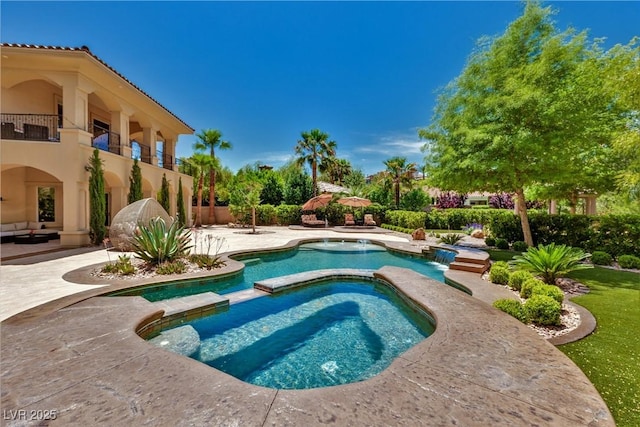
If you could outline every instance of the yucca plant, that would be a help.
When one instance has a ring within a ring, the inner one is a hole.
[[[160,217],[150,220],[148,226],[142,225],[139,226],[139,232],[134,237],[132,242],[135,255],[147,263],[156,265],[166,261],[171,261],[181,256],[186,255],[191,248],[191,232],[180,226],[176,220],[167,228],[165,221]]]
[[[592,265],[582,263],[591,255],[579,249],[553,243],[545,246],[541,244],[537,247],[531,247],[522,255],[514,256],[514,260],[510,262],[515,268],[532,272],[534,275],[538,276],[546,283],[551,284],[555,284],[556,278],[561,277],[572,271],[583,269],[592,268]]]

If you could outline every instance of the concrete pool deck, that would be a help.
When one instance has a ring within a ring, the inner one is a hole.
[[[6,308],[17,312],[37,306],[1,323],[2,406],[5,411],[57,411],[50,425],[314,425],[330,423],[337,425],[554,425],[615,425],[608,409],[586,377],[568,358],[525,326],[476,298],[407,270],[387,267],[375,272],[432,313],[438,324],[435,334],[399,357],[385,372],[369,380],[343,386],[309,390],[272,390],[249,385],[193,360],[158,349],[141,339],[135,332],[142,325],[163,315],[157,306],[139,297],[93,297],[75,303],[74,294],[101,287],[94,284],[75,284],[62,279],[71,269],[107,261],[104,250],[21,265],[2,265],[2,292],[9,295],[13,288],[33,288],[36,302],[28,301],[29,291],[8,302],[2,297],[2,315]],[[296,230],[269,228],[273,233],[252,236],[214,230],[214,234],[228,233],[229,251],[282,246],[294,238],[336,237],[337,232],[322,230]],[[363,234],[356,237],[400,243],[408,241],[395,235]],[[26,423],[4,419],[3,425],[22,425]]]

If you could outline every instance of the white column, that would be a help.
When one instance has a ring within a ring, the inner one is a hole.
[[[62,87],[63,91],[63,128],[87,130],[88,122],[88,92],[80,88],[77,76],[68,76],[65,80]]]

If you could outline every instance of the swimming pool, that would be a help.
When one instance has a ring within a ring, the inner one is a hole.
[[[275,296],[267,296],[234,305],[227,311],[200,319],[174,329],[173,337],[170,329],[149,341],[163,348],[183,348],[177,351],[252,384],[279,389],[301,389],[331,386],[365,380],[380,373],[399,355],[427,337],[434,331],[433,320],[422,311],[410,306],[385,284],[372,280],[342,280],[316,284]],[[190,340],[186,346],[175,341]]]
[[[152,302],[206,292],[225,294],[252,288],[256,281],[313,270],[326,269],[351,268],[375,270],[387,265],[408,268],[433,279],[443,282],[447,266],[430,260],[422,256],[389,251],[384,247],[366,240],[352,241],[337,241],[324,240],[320,241],[304,243],[289,250],[256,254],[247,253],[238,255],[232,258],[245,264],[243,271],[230,277],[202,279],[155,285],[113,293],[112,295],[139,295]]]

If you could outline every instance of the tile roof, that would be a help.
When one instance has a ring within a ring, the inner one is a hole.
[[[7,47],[35,49],[65,51],[77,51],[84,52],[99,62],[118,76],[134,87],[134,88],[154,102],[187,127],[193,131],[196,131],[181,119],[165,107],[159,102],[139,87],[92,52],[90,50],[88,46],[74,47],[52,46],[14,43],[7,43],[1,42],[0,47]]]

